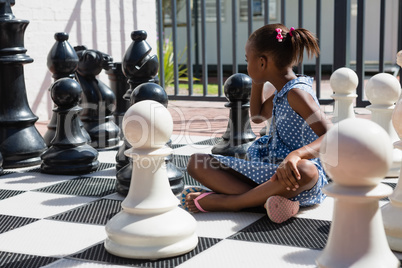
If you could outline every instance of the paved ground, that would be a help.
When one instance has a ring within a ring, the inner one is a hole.
[[[174,124],[174,130],[173,134],[180,135],[190,135],[216,137],[221,137],[227,128],[230,109],[225,107],[226,102],[206,101],[169,101],[168,109],[172,116]],[[364,108],[354,108],[356,117],[370,118],[370,112]],[[42,135],[46,132],[48,121],[36,122],[36,127]],[[251,123],[251,127],[254,133],[259,137],[260,130],[264,128],[266,124],[257,124]],[[323,105],[322,108],[325,113],[328,117],[332,117],[333,105]]]

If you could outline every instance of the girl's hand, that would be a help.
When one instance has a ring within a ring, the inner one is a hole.
[[[300,174],[297,168],[297,164],[301,159],[296,153],[292,152],[283,160],[283,161],[278,167],[275,174],[271,177],[271,181],[273,181],[277,180],[285,189],[295,191],[299,188],[298,180],[302,179],[301,178]]]

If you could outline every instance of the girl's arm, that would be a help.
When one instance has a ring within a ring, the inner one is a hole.
[[[253,82],[252,85],[250,101],[250,113],[251,119],[253,122],[258,124],[264,122],[272,116],[272,111],[274,94],[273,94],[268,98],[265,100],[263,100],[263,92],[264,84],[257,84]]]
[[[278,168],[271,180],[279,180],[284,187],[289,189],[294,189],[298,187],[297,179],[298,180],[302,179],[297,168],[297,163],[302,159],[310,159],[319,157],[320,146],[326,132],[332,125],[331,121],[329,121],[311,96],[311,95],[304,91],[299,89],[292,89],[288,94],[288,101],[293,110],[301,116],[309,125],[312,129],[312,130],[320,137],[313,142],[293,151],[289,154]]]

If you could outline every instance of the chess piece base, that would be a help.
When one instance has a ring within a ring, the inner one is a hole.
[[[45,173],[66,175],[69,174],[83,174],[91,172],[96,170],[99,166],[99,162],[97,159],[98,154],[96,150],[88,145],[86,144],[80,146],[71,148],[64,148],[50,147],[42,156],[43,162],[41,166],[41,172]]]
[[[108,237],[104,243],[106,250],[110,253],[114,255],[127,258],[146,259],[156,259],[172,257],[184,254],[194,249],[198,243],[198,238],[194,231],[196,227],[196,221],[192,216],[177,206],[176,208],[161,214],[134,214],[128,213],[123,210],[111,219],[106,226],[106,230]]]

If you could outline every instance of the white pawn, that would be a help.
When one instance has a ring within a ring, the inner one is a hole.
[[[382,213],[384,226],[390,248],[396,251],[402,251],[402,189],[402,167],[401,169],[397,185],[394,191],[389,198],[391,201],[382,207]],[[396,131],[402,138],[402,100],[399,100],[394,110],[392,117],[392,121]],[[394,147],[398,149],[398,150],[402,150],[402,141],[400,140],[394,143]]]
[[[392,188],[380,182],[387,172],[392,162],[391,154],[392,150],[392,144],[387,133],[379,126],[370,120],[357,118],[343,120],[336,124],[327,132],[320,150],[322,164],[328,175],[333,179],[333,183],[326,185],[323,189],[326,194],[334,198],[334,205],[333,216],[327,243],[323,251],[316,261],[318,267],[368,267],[383,268],[399,267],[399,261],[389,248],[384,229],[378,200],[392,194]]]
[[[365,108],[371,111],[371,120],[384,128],[389,135],[392,142],[397,142],[399,138],[392,124],[392,113],[395,107],[395,104],[398,100],[401,93],[401,88],[400,83],[397,78],[390,74],[384,73],[379,73],[370,78],[365,89],[367,97],[371,104]],[[393,156],[393,163],[386,177],[397,177],[399,174],[402,156],[402,150],[394,149],[392,154]]]
[[[355,118],[353,107],[353,103],[357,96],[356,92],[356,88],[358,84],[358,77],[354,71],[348,68],[345,67],[337,69],[331,76],[330,79],[330,85],[334,92],[331,96],[334,100],[334,111],[332,121],[334,123],[338,122],[347,118]]]
[[[122,203],[122,210],[109,221],[106,226],[107,237],[104,244],[107,252],[121,257],[143,259],[154,259],[165,258],[180,255],[188,252],[195,248],[198,243],[198,237],[195,232],[196,228],[196,221],[189,213],[178,207],[179,202],[177,197],[171,191],[166,170],[165,157],[172,153],[172,149],[166,145],[173,131],[173,122],[170,113],[162,104],[151,100],[145,100],[132,105],[125,113],[122,124],[123,132],[127,141],[133,146],[124,153],[133,160],[132,179],[128,194]]]

